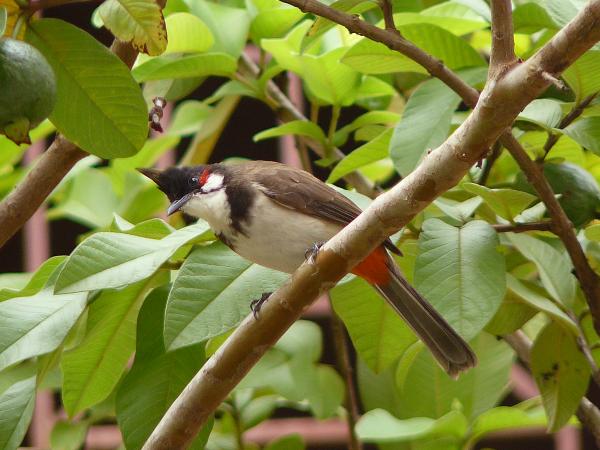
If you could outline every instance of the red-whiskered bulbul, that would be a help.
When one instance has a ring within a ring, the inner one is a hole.
[[[219,239],[241,256],[260,265],[291,274],[304,262],[306,252],[316,244],[326,242],[361,213],[361,209],[340,193],[307,172],[277,162],[254,161],[233,165],[216,164],[193,167],[174,167],[161,171],[154,169],[138,169],[145,175],[154,181],[170,200],[169,215],[181,209],[187,215],[207,221]],[[351,271],[369,282],[404,319],[430,350],[443,369],[453,376],[476,365],[476,357],[470,347],[415,289],[407,282],[386,250],[399,254],[397,247],[388,239]]]

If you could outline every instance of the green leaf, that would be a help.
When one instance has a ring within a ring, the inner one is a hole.
[[[432,79],[421,84],[410,97],[406,105],[401,119],[396,126],[390,144],[390,155],[398,172],[404,176],[408,175],[426,155],[428,151],[434,149],[446,139],[450,128],[453,113],[460,103],[460,97],[437,79]],[[485,79],[485,71],[480,69],[465,71],[460,75],[468,84],[474,84]]]
[[[546,28],[551,29],[559,28],[551,18],[543,5],[533,2],[517,5],[513,12],[514,28],[516,32],[523,33],[533,33]]]
[[[458,229],[437,219],[429,219],[423,225],[419,240],[420,253],[415,264],[415,279],[416,287],[464,338],[469,339],[475,336],[494,315],[504,296],[506,287],[504,256],[496,250],[499,244],[497,235],[493,228],[483,221],[472,221]]]
[[[600,156],[600,116],[594,116],[592,117],[582,118],[563,129],[562,132],[570,137],[580,144],[583,147],[594,152],[595,154]]]
[[[278,39],[261,39],[261,46],[264,50],[272,54],[280,67],[297,73],[301,73],[303,69],[302,58],[299,54],[303,39],[311,25],[311,21],[305,20],[294,27],[285,37]]]
[[[455,202],[449,199],[443,197],[439,197],[433,202],[437,207],[448,216],[463,223],[467,222],[481,204],[483,200],[479,197],[473,197],[462,202]]]
[[[260,298],[262,293],[273,291],[289,276],[252,263],[240,257],[219,241],[213,244],[195,249],[186,260],[181,268],[170,293],[165,316],[165,346],[170,350],[201,342],[223,333],[238,324],[250,311],[249,305],[252,300]]]
[[[457,411],[452,411],[436,420],[428,417],[415,417],[402,420],[391,415],[388,411],[381,409],[377,409],[366,412],[356,424],[356,435],[364,442],[386,443],[391,442],[408,442],[426,438],[431,438],[437,435],[450,436],[456,440],[460,438],[466,433],[468,424],[463,414]]]
[[[35,396],[36,376],[18,382],[0,394],[0,449],[5,450],[15,450],[19,448],[26,433],[32,416],[35,402]]]
[[[43,19],[32,22],[27,31],[27,40],[42,53],[51,65],[57,78],[58,90],[57,102],[50,118],[52,122],[65,137],[83,149],[100,157],[108,159],[133,155],[141,148],[146,140],[148,131],[147,120],[147,108],[138,85],[133,79],[127,66],[105,47],[81,29],[57,19]]]
[[[204,54],[181,56],[170,55],[153,58],[133,69],[132,74],[136,81],[140,83],[152,80],[192,78],[212,75],[217,76],[229,76],[235,72],[237,65],[236,60],[227,54],[221,53],[208,53]]]
[[[155,0],[106,0],[98,9],[98,13],[106,27],[118,38],[122,41],[131,43],[132,47],[138,51],[154,56],[163,53],[167,47],[167,32],[161,9]]]
[[[369,367],[376,373],[381,372],[395,362],[416,339],[413,333],[399,315],[393,311],[383,298],[376,293],[371,286],[358,277],[349,282],[337,285],[331,292],[332,303],[336,312],[344,322],[356,350]]]
[[[60,274],[55,287],[56,291],[62,293],[88,291],[98,289],[116,288],[137,282],[149,277],[182,246],[208,237],[208,225],[202,221],[197,224],[181,229],[159,240],[145,238],[127,234],[111,233],[97,233],[82,242],[72,253]]]
[[[291,434],[278,439],[271,442],[266,446],[264,450],[305,450],[305,444],[303,439],[301,435],[297,434]]]
[[[0,6],[0,36],[3,36],[6,28],[7,21],[8,15],[7,10],[4,6]]]
[[[299,73],[306,84],[307,89],[320,100],[328,104],[339,105],[348,105],[354,102],[355,94],[360,82],[360,74],[346,65],[340,63],[343,56],[346,51],[346,48],[337,48],[326,53],[316,56],[306,54],[302,55],[301,62],[302,69]]]
[[[278,38],[286,34],[304,15],[298,8],[272,8],[260,11],[253,20],[250,29],[250,35],[255,43],[259,43],[262,38]]]
[[[213,112],[213,108],[200,101],[194,100],[187,100],[180,103],[175,110],[173,118],[168,130],[168,133],[183,136],[193,134],[199,130],[203,122],[211,116]]]
[[[215,3],[204,0],[184,0],[191,12],[202,20],[208,27],[211,31],[214,37],[214,45],[210,50],[213,52],[224,52],[236,59],[240,56],[247,40],[250,23],[250,17],[247,11],[244,9],[233,8],[225,5]]]
[[[473,194],[480,196],[491,209],[498,215],[503,218],[511,221],[534,201],[538,198],[533,195],[525,192],[509,189],[493,189],[477,184],[468,182],[462,184],[463,189]]]
[[[89,422],[84,420],[84,421],[75,422],[59,421],[54,426],[50,437],[50,441],[52,450],[79,450],[84,444],[87,433],[88,432]]]
[[[590,50],[585,53],[573,63],[570,67],[566,69],[562,76],[569,85],[575,91],[578,102],[590,95],[600,91],[600,79],[597,75],[600,71],[600,50]]]
[[[563,27],[574,18],[578,11],[584,7],[588,0],[546,0],[544,5],[553,21],[560,27]]]
[[[53,273],[57,268],[66,258],[66,256],[56,256],[50,258],[43,263],[31,277],[23,288],[19,290],[7,288],[0,289],[0,301],[2,301],[17,297],[28,297],[33,295],[40,291],[46,284]]]
[[[107,226],[112,220],[114,211],[118,208],[119,200],[114,192],[110,178],[103,172],[94,168],[90,168],[78,173],[71,181],[66,197],[56,206],[48,211],[48,218],[52,220],[62,218],[68,218],[90,228],[98,228]]]
[[[467,42],[447,31],[434,25],[422,23],[423,24],[408,24],[398,27],[403,36],[415,45],[436,57],[444,61],[445,65],[454,70],[467,67],[482,66],[486,63]],[[410,72],[427,73],[423,67],[405,56],[388,48],[384,45],[367,39],[363,39],[349,49],[341,61],[358,71],[368,74],[404,72]]]
[[[465,6],[455,3],[445,2],[424,10],[419,13],[398,13],[394,14],[394,21],[397,27],[413,24],[430,24],[441,28],[457,36],[461,36],[479,30],[489,27],[489,23],[485,21],[478,15]]]
[[[451,379],[438,365],[429,352],[423,351],[415,358],[405,378],[402,389],[399,394],[398,407],[400,417],[405,418],[419,416],[437,418],[442,416],[453,409],[453,404],[458,400],[462,406],[462,411],[470,420],[497,404],[505,395],[513,359],[513,352],[507,344],[486,333],[481,333],[470,342],[478,358],[478,365],[461,375],[458,380]]]
[[[400,116],[396,113],[389,111],[368,111],[355,119],[349,124],[341,128],[336,131],[333,140],[335,145],[343,145],[347,140],[350,134],[356,130],[367,125],[380,124],[390,125],[394,124],[399,120]],[[363,80],[363,84],[366,79],[371,80],[377,80],[378,83],[382,81],[374,77],[365,77]],[[389,87],[388,83],[382,83]]]
[[[210,30],[203,21],[196,16],[186,12],[181,12],[170,15],[166,19],[166,25],[169,38],[167,47],[164,54],[205,52],[211,48],[214,44],[214,38]]]
[[[541,240],[526,234],[505,233],[510,241],[524,256],[535,264],[538,270],[540,278],[544,287],[553,298],[564,305],[571,305],[574,300],[576,291],[576,282],[571,272],[571,264],[565,255],[561,253],[549,244]]]
[[[542,396],[543,403],[549,421],[548,430],[553,433],[565,425],[578,408],[581,399],[586,392],[590,376],[590,368],[585,358],[579,349],[574,336],[568,331],[556,323],[549,323],[540,333],[534,343],[531,353],[531,370]]]
[[[470,433],[469,442],[472,445],[466,445],[465,448],[474,448],[474,444],[489,433],[501,430],[525,428],[540,426],[545,426],[547,421],[541,408],[536,408],[529,410],[520,405],[510,407],[502,406],[491,409],[478,416],[473,423]]]
[[[518,120],[528,121],[548,130],[558,126],[562,118],[562,110],[561,105],[558,101],[551,99],[535,99],[518,115]]]
[[[587,239],[595,241],[600,242],[600,224],[595,224],[588,226],[585,230],[585,235]]]
[[[532,283],[517,279],[510,274],[507,274],[507,286],[509,291],[513,293],[516,299],[536,309],[547,314],[554,320],[559,322],[576,333],[578,329],[577,324],[560,308],[552,301],[545,296],[542,289]]]
[[[320,127],[315,123],[305,120],[295,120],[260,132],[255,135],[253,139],[256,142],[270,138],[278,137],[291,134],[295,135],[308,136],[322,143],[326,142],[326,136]]]
[[[165,272],[162,277],[154,277],[128,286],[121,290],[106,290],[91,304],[88,314],[86,335],[81,343],[74,349],[65,353],[62,359],[61,367],[63,375],[63,384],[62,397],[65,408],[70,417],[81,411],[102,401],[110,394],[120,378],[135,347],[135,331],[138,312],[149,290],[159,282],[169,281]]]
[[[350,173],[365,166],[388,156],[388,149],[392,133],[392,129],[388,129],[372,140],[354,150],[337,164],[326,181],[329,183],[333,183]]]
[[[124,178],[126,173],[132,171],[137,168],[152,166],[165,152],[176,147],[179,142],[178,136],[164,135],[147,141],[141,150],[134,156],[127,158],[120,158],[111,161],[111,167],[112,167],[122,173]],[[169,130],[169,135],[173,126],[171,123]]]
[[[204,363],[204,346],[200,344],[165,353],[162,330],[167,293],[166,289],[158,289],[151,293],[140,310],[137,326],[137,340],[136,357],[132,367],[117,390],[116,399],[116,416],[127,449],[136,450],[141,448],[168,408]],[[203,449],[212,427],[212,420],[209,420],[189,448],[197,450]]]
[[[43,289],[34,295],[14,298],[0,303],[0,370],[22,360],[50,352],[59,346],[71,328],[77,320],[85,307],[87,295],[83,294],[53,295],[53,283],[60,268],[56,268]]]

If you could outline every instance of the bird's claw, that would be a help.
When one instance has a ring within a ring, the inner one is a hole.
[[[263,293],[260,298],[261,299],[256,299],[251,302],[250,304],[250,308],[253,314],[255,319],[258,319],[258,316],[261,308],[263,304],[267,301],[271,294],[270,292],[266,292],[268,293]]]
[[[324,242],[316,242],[310,247],[306,250],[305,255],[305,259],[309,264],[313,264],[319,251],[324,244]]]

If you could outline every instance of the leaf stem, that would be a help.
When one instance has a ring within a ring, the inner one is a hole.
[[[332,105],[331,116],[328,132],[328,141],[329,145],[327,150],[326,157],[331,157],[331,151],[334,146],[334,142],[333,142],[339,119],[340,118],[341,108],[339,105]]]

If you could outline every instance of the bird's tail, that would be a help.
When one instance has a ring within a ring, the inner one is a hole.
[[[431,305],[417,292],[399,272],[391,261],[388,264],[392,276],[387,284],[376,284],[375,287],[394,309],[398,313],[402,316],[416,334],[429,349],[442,368],[452,377],[457,377],[459,373],[477,365],[477,359],[472,349]]]

